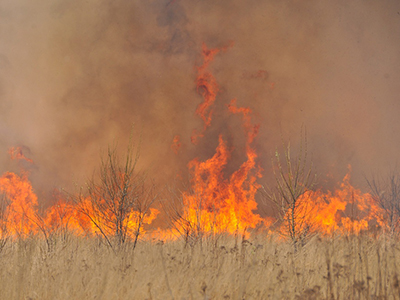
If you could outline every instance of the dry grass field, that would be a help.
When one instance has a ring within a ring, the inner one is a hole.
[[[0,0],[0,300],[191,300],[308,299],[348,300],[400,299],[400,118],[400,0],[257,0],[253,1],[113,0],[90,1],[70,0]]]
[[[6,243],[0,254],[0,299],[16,299],[181,299],[398,299],[400,295],[399,274],[398,269],[400,253],[399,242],[384,236],[373,238],[365,236],[327,238],[313,237],[302,247],[295,251],[291,243],[279,241],[273,236],[255,236],[247,240],[238,242],[236,247],[234,238],[227,236],[204,240],[193,245],[185,245],[184,241],[166,242],[151,242],[141,241],[133,252],[129,244],[115,253],[99,240],[73,237],[51,239],[48,245],[45,240],[36,237]]]

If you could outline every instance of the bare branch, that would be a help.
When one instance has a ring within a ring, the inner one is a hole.
[[[309,212],[308,205],[303,205],[300,201],[302,195],[306,196],[306,192],[312,189],[315,183],[316,176],[312,176],[312,163],[308,163],[306,138],[301,142],[298,155],[294,158],[291,157],[291,151],[290,144],[284,145],[284,163],[281,162],[281,156],[276,149],[275,155],[272,159],[272,166],[275,179],[275,187],[271,189],[263,187],[264,198],[273,204],[277,211],[277,214],[282,226],[281,234],[290,237],[295,244],[307,234],[310,227],[305,218]]]

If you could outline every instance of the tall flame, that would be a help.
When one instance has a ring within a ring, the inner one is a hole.
[[[8,231],[12,234],[22,236],[37,232],[36,219],[37,221],[37,198],[28,179],[26,173],[19,176],[11,172],[6,172],[0,179],[0,191],[4,196],[2,200],[8,202],[1,206],[6,209],[6,213],[3,213],[3,222],[6,222]]]
[[[234,172],[229,177],[224,171],[230,157],[231,150],[229,150],[221,135],[219,137],[219,143],[213,156],[204,162],[194,159],[188,164],[192,177],[191,184],[193,189],[189,192],[184,192],[182,196],[184,205],[183,218],[186,222],[187,230],[199,233],[217,233],[226,232],[234,234],[245,232],[247,228],[255,228],[263,219],[253,211],[257,209],[255,195],[260,186],[256,181],[261,175],[260,169],[256,165],[257,155],[251,144],[258,132],[259,126],[251,124],[251,109],[237,106],[234,98],[228,106],[228,111],[233,114],[242,115],[243,127],[247,136],[246,145],[246,161]],[[219,49],[209,49],[203,44],[203,52],[204,64],[198,68],[197,87],[202,89],[202,94],[205,101],[199,105],[196,111],[204,121],[204,130],[210,125],[212,117],[211,105],[215,102],[218,85],[214,77],[207,69],[214,55],[220,51]]]
[[[209,49],[203,42],[202,49],[203,64],[197,68],[197,75],[196,82],[197,92],[202,96],[204,101],[198,105],[195,113],[203,120],[203,130],[199,133],[195,130],[193,131],[191,139],[193,144],[198,144],[198,138],[203,137],[206,129],[210,126],[212,118],[213,110],[213,105],[216,99],[217,94],[219,90],[219,87],[214,76],[208,69],[209,65],[213,60],[215,55],[221,51],[225,51],[234,44],[231,41],[230,45],[220,48]]]

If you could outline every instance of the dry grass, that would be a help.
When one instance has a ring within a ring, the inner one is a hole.
[[[33,238],[9,242],[0,253],[0,299],[15,299],[396,299],[400,296],[398,261],[400,254],[399,243],[384,236],[374,240],[366,236],[354,237],[340,237],[328,239],[313,238],[294,254],[290,243],[276,241],[273,237],[257,236],[241,243],[236,248],[234,238],[221,236],[216,239],[209,239],[192,246],[187,246],[181,241],[165,243],[157,242],[140,242],[133,252],[129,244],[116,254],[98,240],[70,237],[66,239],[57,238],[52,241],[50,249],[43,239]]]

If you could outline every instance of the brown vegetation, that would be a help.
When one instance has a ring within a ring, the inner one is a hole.
[[[285,148],[282,160],[281,155],[276,149],[274,159],[272,160],[273,172],[276,184],[274,189],[263,189],[265,199],[275,207],[277,216],[279,221],[282,225],[280,230],[281,235],[288,237],[292,240],[296,248],[297,243],[303,241],[309,233],[311,225],[307,222],[307,218],[311,213],[310,207],[301,203],[302,197],[307,191],[312,190],[316,180],[316,175],[312,171],[312,163],[307,162],[307,143],[305,138],[304,144],[301,142],[298,156],[293,158],[291,156],[290,143]]]
[[[325,239],[315,236],[295,253],[291,243],[279,241],[273,236],[264,236],[258,235],[244,241],[237,247],[233,238],[228,236],[220,236],[186,248],[183,240],[165,243],[158,241],[140,241],[135,250],[126,243],[126,247],[114,253],[104,244],[93,238],[89,239],[74,237],[56,240],[55,246],[49,252],[44,239],[34,237],[17,240],[6,244],[0,255],[0,299],[219,299],[397,299],[400,292],[398,266],[398,259],[400,255],[399,242],[383,235],[375,239],[365,235],[351,237],[347,236]]]

